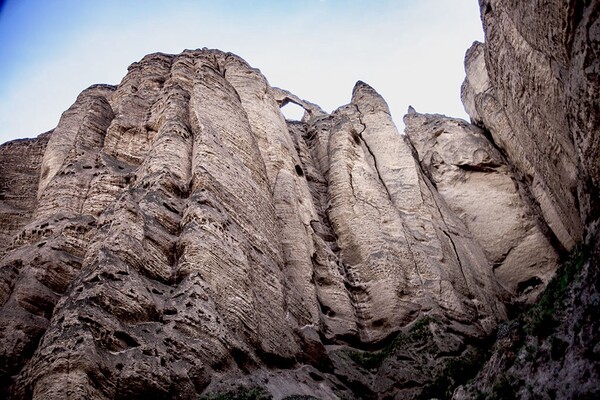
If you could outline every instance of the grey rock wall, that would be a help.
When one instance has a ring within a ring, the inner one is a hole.
[[[600,380],[598,372],[598,257],[600,246],[598,181],[599,151],[598,118],[600,114],[599,43],[600,1],[567,1],[523,2],[508,0],[480,0],[486,43],[474,43],[465,56],[467,76],[462,88],[463,103],[473,122],[488,132],[493,141],[515,168],[517,179],[529,184],[531,196],[526,196],[533,209],[537,208],[552,233],[571,254],[537,304],[509,323],[500,327],[491,358],[470,384],[455,391],[454,398],[464,399],[476,397],[497,398],[501,396],[520,399],[595,398],[600,395]]]
[[[481,0],[480,4],[486,44],[474,43],[467,53],[465,61],[467,76],[462,88],[462,96],[465,107],[474,122],[489,130],[496,144],[505,151],[507,156],[528,184],[535,200],[552,231],[565,248],[569,250],[584,237],[584,232],[595,231],[599,214],[597,201],[598,151],[598,94],[598,20],[599,6],[597,1],[582,2],[576,1],[525,2],[496,0]]]

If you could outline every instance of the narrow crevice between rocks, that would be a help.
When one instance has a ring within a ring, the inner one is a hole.
[[[380,173],[376,158],[373,152],[366,141],[363,136],[363,132],[366,130],[366,126],[362,120],[362,114],[358,106],[359,105],[354,105],[356,109],[358,115],[358,119],[363,128],[360,132],[356,132],[356,133],[372,158],[374,167],[379,179],[385,190],[392,207],[400,214],[399,210],[397,210],[392,196],[385,182]],[[409,237],[405,227],[404,223],[400,217],[400,223],[402,227],[403,233],[408,250],[411,255],[411,258],[420,281],[421,285],[423,285],[424,281],[421,274],[412,248],[409,241]]]

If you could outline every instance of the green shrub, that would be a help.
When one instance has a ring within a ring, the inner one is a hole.
[[[425,386],[419,397],[420,399],[443,398],[451,398],[453,389],[458,386],[466,383],[477,375],[477,374],[489,357],[489,352],[474,348],[469,348],[462,356],[450,358],[446,363],[441,373],[430,383]]]
[[[584,264],[588,257],[588,252],[586,246],[577,246],[572,252],[567,260],[557,271],[553,279],[550,281],[538,303],[534,305],[524,314],[523,319],[525,326],[525,332],[530,335],[540,338],[546,338],[553,332],[559,324],[559,320],[560,314],[563,310],[563,306],[568,294],[570,285],[576,280]]]
[[[429,326],[433,319],[429,317],[424,317],[415,322],[407,333],[400,332],[389,344],[379,351],[365,351],[361,352],[355,351],[349,352],[349,357],[358,365],[366,369],[371,370],[379,368],[384,360],[391,356],[399,348],[411,344],[420,344],[431,339],[432,335]]]

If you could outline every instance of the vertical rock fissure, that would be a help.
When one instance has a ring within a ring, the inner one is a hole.
[[[400,216],[400,211],[396,209],[392,196],[384,180],[381,175],[377,162],[375,155],[364,138],[363,133],[366,129],[366,125],[362,120],[362,114],[358,106],[359,105],[354,105],[356,109],[358,115],[358,119],[363,128],[360,132],[356,132],[358,136],[371,156],[373,160],[374,168],[386,192],[392,206]],[[406,244],[415,268],[416,273],[419,277],[420,283],[423,284],[424,282],[420,271],[412,248],[409,241],[409,237],[407,233],[406,228],[402,220],[400,220],[400,225],[401,225]]]
[[[364,326],[364,321],[368,321],[369,317],[363,308],[359,307],[360,304],[368,303],[368,295],[361,286],[362,279],[360,275],[360,270],[341,261],[341,263],[343,270],[343,275],[348,284],[347,288],[355,316],[358,322]],[[349,181],[353,198],[357,201],[359,200],[356,195],[352,171],[349,174]]]
[[[452,247],[454,253],[456,257],[459,268],[464,281],[465,281],[466,288],[469,293],[469,295],[472,299],[473,295],[470,289],[466,276],[464,272],[462,263],[454,242],[448,233],[444,230],[441,230],[448,239]]]
[[[416,166],[422,178],[425,182],[432,196],[432,203],[434,204],[442,222],[447,230],[441,230],[448,239],[453,249],[454,254],[455,254],[460,271],[463,278],[468,292],[471,297],[474,297],[470,289],[466,276],[464,272],[462,263],[458,253],[454,242],[448,232],[450,229],[447,223],[436,199],[433,192],[429,187],[426,180],[428,179],[419,160],[417,151],[411,142],[407,139],[406,143],[414,157]]]
[[[327,173],[323,169],[323,165],[318,159],[318,153],[319,139],[316,138],[317,132],[315,125],[321,122],[301,122],[303,128],[300,132],[289,129],[293,136],[295,145],[303,166],[306,171],[306,178],[317,213],[318,219],[313,221],[320,225],[320,229],[313,229],[313,235],[321,239],[331,253],[335,257],[336,269],[343,285],[344,293],[348,300],[353,321],[361,321],[356,324],[361,327],[365,318],[364,313],[358,305],[365,302],[359,299],[361,288],[357,270],[341,261],[341,250],[338,244],[338,235],[329,217],[327,199],[327,188],[329,184]],[[350,188],[352,192],[352,197],[356,199],[356,194],[352,174],[350,170]],[[322,267],[312,254],[311,260],[315,271]],[[305,144],[307,152],[303,153],[301,149],[301,143]],[[320,246],[313,237],[314,246]],[[320,294],[320,284],[316,282],[317,287]],[[329,341],[324,335],[321,340]],[[313,178],[312,173],[316,173],[318,175]],[[319,296],[318,294],[319,303],[323,304]],[[308,159],[302,158],[305,153]],[[290,124],[299,124],[295,121]]]
[[[390,201],[393,204],[392,196],[386,184],[381,175],[377,162],[377,160],[373,152],[364,138],[362,134],[366,130],[366,126],[362,120],[362,115],[358,105],[354,105],[358,114],[358,122],[362,125],[362,129],[359,133],[358,131],[357,134],[361,140],[367,150],[372,157],[375,171],[377,173],[379,180],[382,184],[387,194]]]
[[[193,188],[193,161],[195,138],[195,131],[193,122],[194,114],[192,110],[191,103],[192,93],[182,87],[187,96],[186,101],[186,112],[185,117],[187,118],[186,125],[189,130],[189,135],[186,139],[185,143],[189,150],[187,160],[187,176],[180,186],[183,191],[175,194],[179,200],[183,200],[183,206],[178,213],[175,237],[172,242],[170,258],[171,270],[169,279],[169,283],[177,288],[180,277],[177,277],[181,258],[183,253],[183,232],[185,227],[182,222],[190,205],[187,200],[190,196]],[[172,76],[172,67],[169,75]]]

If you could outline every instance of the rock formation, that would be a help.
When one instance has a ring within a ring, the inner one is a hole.
[[[406,132],[418,152],[420,164],[450,208],[465,224],[485,251],[487,259],[491,261],[496,280],[512,294],[533,301],[553,275],[558,265],[558,255],[548,238],[544,236],[543,221],[539,221],[533,207],[527,203],[528,195],[526,185],[516,180],[510,165],[501,153],[485,135],[485,131],[464,121],[437,115],[424,115],[410,112],[405,116]]]
[[[508,396],[512,398],[595,398],[600,395],[598,298],[600,291],[598,272],[600,255],[599,213],[600,145],[598,131],[600,112],[599,79],[600,53],[599,31],[600,1],[550,1],[543,4],[505,0],[480,0],[486,43],[476,43],[468,50],[465,61],[467,76],[462,88],[463,103],[474,123],[484,128],[515,168],[516,175],[530,192],[528,198],[560,245],[572,253],[570,261],[564,265],[537,305],[500,329],[492,356],[473,383],[455,392],[455,398]]]
[[[188,398],[242,379],[276,379],[268,387],[284,395],[309,394],[332,398],[353,388],[344,372],[336,371],[348,362],[347,352],[381,348],[417,319],[429,315],[453,331],[454,353],[461,354],[467,341],[487,336],[506,315],[488,258],[465,224],[454,214],[415,161],[412,145],[397,132],[383,98],[361,81],[354,88],[352,102],[330,115],[286,92],[269,86],[264,77],[235,55],[201,49],[176,56],[154,54],[133,65],[119,87],[93,86],[82,93],[50,136],[43,158],[23,160],[39,171],[37,198],[20,206],[29,207],[14,239],[8,242],[3,257],[2,374],[14,398],[108,398],[150,395]],[[286,122],[278,108],[290,100],[307,110],[304,122]],[[360,382],[361,390],[395,394],[393,382]],[[346,381],[323,387],[309,375],[320,369],[330,382]],[[5,184],[7,200],[23,187]],[[300,377],[313,381],[303,388]]]
[[[297,396],[322,398],[444,398],[482,369],[474,384],[456,390],[456,398],[487,390],[497,357],[481,368],[496,327],[508,318],[505,305],[536,302],[567,252],[583,239],[594,246],[598,216],[598,140],[593,129],[598,119],[597,37],[598,3],[548,6],[548,19],[535,19],[518,1],[481,1],[487,44],[475,44],[467,54],[463,100],[473,124],[439,115],[422,115],[411,109],[405,117],[406,135],[398,133],[383,97],[362,81],[355,85],[350,102],[330,114],[286,91],[270,86],[264,76],[237,56],[216,50],[187,50],[178,55],[151,54],[131,66],[119,86],[95,85],[83,91],[52,132],[0,146],[0,395],[10,399],[210,398],[211,394],[245,390],[279,399]],[[587,307],[577,317],[586,333],[583,343],[571,340],[574,332],[560,333],[561,352],[556,361],[571,357],[583,366],[596,322]],[[568,297],[590,305],[597,299],[597,287],[579,279]],[[597,390],[597,361],[568,375],[593,379],[580,393]],[[306,109],[302,121],[286,121],[279,109],[290,101]],[[577,276],[597,277],[595,261],[586,261]]]

